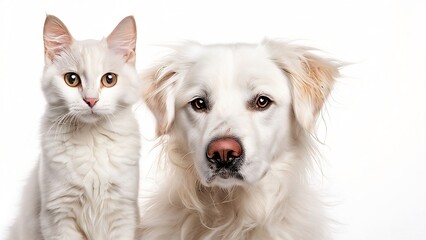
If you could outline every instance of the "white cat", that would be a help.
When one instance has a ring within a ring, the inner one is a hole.
[[[45,65],[42,81],[42,86],[47,102],[47,108],[42,121],[41,133],[42,139],[42,152],[38,163],[24,192],[23,204],[20,215],[12,228],[9,239],[18,240],[43,239],[47,240],[54,239],[128,240],[134,238],[138,217],[137,205],[139,172],[138,166],[140,143],[138,124],[132,111],[132,105],[139,99],[140,83],[135,67],[136,26],[134,18],[130,16],[123,19],[106,39],[98,40],[75,41],[64,24],[56,17],[47,15],[44,27]]]

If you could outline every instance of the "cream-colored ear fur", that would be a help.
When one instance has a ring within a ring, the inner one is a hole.
[[[293,89],[293,107],[296,118],[299,123],[304,129],[308,131],[312,129],[323,105],[333,87],[335,80],[339,75],[339,69],[341,65],[336,60],[327,59],[317,56],[312,53],[313,49],[294,45],[284,42],[265,40],[263,43],[270,55],[272,60],[284,71],[290,79]]]
[[[153,113],[157,121],[157,135],[162,135],[166,133],[173,121],[174,117],[174,97],[175,99],[174,91],[175,81],[177,72],[175,72],[169,67],[164,63],[154,67],[146,71],[142,75],[142,77],[145,82],[146,88],[145,86],[143,95],[146,103],[149,108]]]
[[[189,69],[198,57],[202,50],[202,46],[195,42],[182,42],[172,45],[165,45],[173,52],[166,56],[153,67],[143,72],[142,77],[145,85],[143,95],[145,101],[147,105],[153,113],[157,121],[157,133],[159,136],[167,133],[167,132],[172,125],[175,114],[175,98],[178,85],[185,76]]]

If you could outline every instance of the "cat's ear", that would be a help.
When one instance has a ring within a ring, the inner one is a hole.
[[[331,59],[325,59],[312,53],[312,49],[277,41],[265,40],[263,44],[267,47],[272,59],[288,76],[292,85],[293,103],[293,108],[295,116],[301,127],[308,131],[312,129],[318,117],[320,111],[332,89],[336,78],[339,77],[339,69],[342,65],[341,63]]]
[[[107,43],[109,48],[115,52],[122,55],[126,62],[134,62],[135,60],[136,37],[137,37],[136,23],[133,16],[128,16],[121,21],[111,33],[107,38]]]
[[[52,62],[55,56],[59,55],[63,50],[67,48],[71,45],[73,41],[73,37],[72,37],[64,23],[58,18],[52,15],[47,15],[45,20],[43,34],[45,54],[46,61]]]

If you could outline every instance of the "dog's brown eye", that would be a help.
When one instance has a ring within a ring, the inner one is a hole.
[[[109,73],[111,72],[104,74],[102,77],[101,81],[103,85],[104,86],[109,88],[114,86],[117,82],[117,75],[114,73]]]
[[[272,102],[273,101],[269,98],[265,96],[258,96],[256,99],[256,109],[260,110],[264,110],[269,107]]]
[[[81,81],[79,75],[73,72],[69,72],[64,75],[64,79],[67,85],[71,87],[77,87],[80,83]]]
[[[205,99],[201,98],[197,98],[193,100],[190,103],[193,109],[198,112],[207,111],[207,104]]]

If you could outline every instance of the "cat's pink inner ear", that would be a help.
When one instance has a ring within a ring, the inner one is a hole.
[[[135,20],[133,16],[128,16],[121,21],[107,38],[108,47],[118,54],[122,55],[126,62],[134,62],[135,60],[136,36],[137,36],[136,25]]]
[[[73,39],[67,28],[63,22],[58,18],[52,15],[47,15],[45,21],[43,34],[45,51],[46,58],[47,58],[52,62],[53,58],[66,48],[72,44]]]

